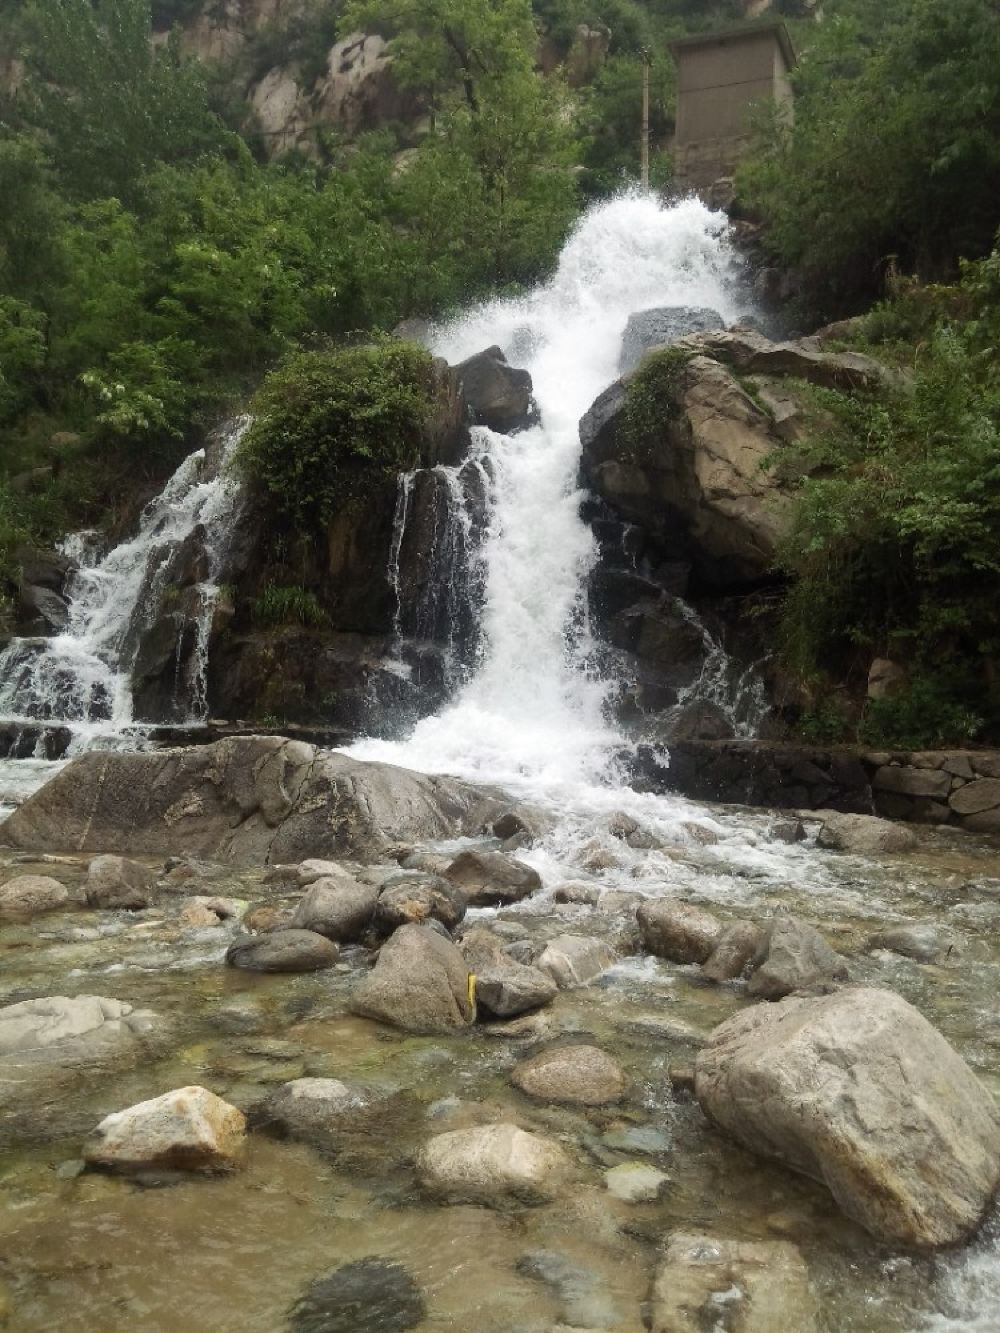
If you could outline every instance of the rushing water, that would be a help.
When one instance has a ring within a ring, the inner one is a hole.
[[[219,591],[218,582],[238,489],[224,468],[246,426],[243,418],[225,428],[218,443],[219,467],[209,468],[204,448],[189,455],[142,513],[136,534],[104,553],[89,532],[69,536],[62,549],[77,564],[68,587],[68,620],[64,631],[50,638],[16,639],[0,654],[0,723],[20,725],[39,735],[37,759],[42,758],[45,731],[68,731],[68,756],[96,747],[133,747],[141,741],[143,726],[134,720],[131,673],[143,636],[161,610],[181,545],[200,527],[207,571],[195,588],[195,647],[188,674],[176,683],[189,719],[205,717],[208,636]],[[32,770],[10,763],[0,766],[0,798],[20,795],[28,773],[40,776],[51,770],[37,764]]]

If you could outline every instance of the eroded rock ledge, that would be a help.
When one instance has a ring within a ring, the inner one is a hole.
[[[79,757],[25,803],[4,825],[3,839],[22,850],[114,852],[142,856],[188,855],[227,861],[240,865],[298,861],[311,856],[345,856],[372,861],[395,842],[477,833],[505,807],[488,792],[445,778],[426,776],[383,764],[363,762],[280,736],[230,738],[207,746],[150,753],[90,753]]]

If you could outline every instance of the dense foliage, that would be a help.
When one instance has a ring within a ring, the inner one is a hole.
[[[880,290],[891,262],[926,279],[955,276],[959,257],[974,258],[987,253],[1000,218],[1000,9],[995,0],[827,0],[822,23],[801,28],[802,61],[796,75],[795,127],[774,120],[764,128],[759,152],[740,172],[742,200],[765,222],[765,243],[785,265],[797,270],[809,307],[830,317],[866,303]]]
[[[237,465],[269,499],[276,522],[313,532],[352,502],[369,494],[373,484],[417,465],[433,406],[433,362],[429,353],[414,344],[388,339],[370,344],[297,350],[265,378],[253,401],[253,421],[238,450]]]
[[[897,294],[868,317],[861,329],[877,354],[902,361],[905,376],[897,392],[870,397],[827,392],[820,395],[831,422],[829,429],[786,451],[803,475],[793,525],[781,552],[782,565],[794,578],[783,614],[784,653],[789,664],[805,679],[852,679],[861,686],[871,658],[880,655],[907,664],[911,685],[898,696],[871,705],[861,727],[864,738],[897,744],[956,741],[985,727],[994,735],[1000,723],[1000,681],[996,673],[1000,634],[996,611],[1000,590],[1000,378],[996,350],[1000,336],[1000,251],[966,267],[960,285],[930,289],[911,282],[897,284]]]

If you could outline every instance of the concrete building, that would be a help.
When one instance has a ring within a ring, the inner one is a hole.
[[[678,92],[674,152],[675,180],[680,188],[703,191],[721,178],[731,176],[748,143],[752,108],[768,101],[778,101],[791,115],[793,94],[788,75],[797,63],[785,23],[773,21],[751,24],[680,39],[669,45],[678,69]]]

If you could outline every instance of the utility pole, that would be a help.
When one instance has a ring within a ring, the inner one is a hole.
[[[642,48],[642,119],[640,149],[640,166],[641,184],[643,189],[649,189],[649,80],[650,54],[648,48]]]

